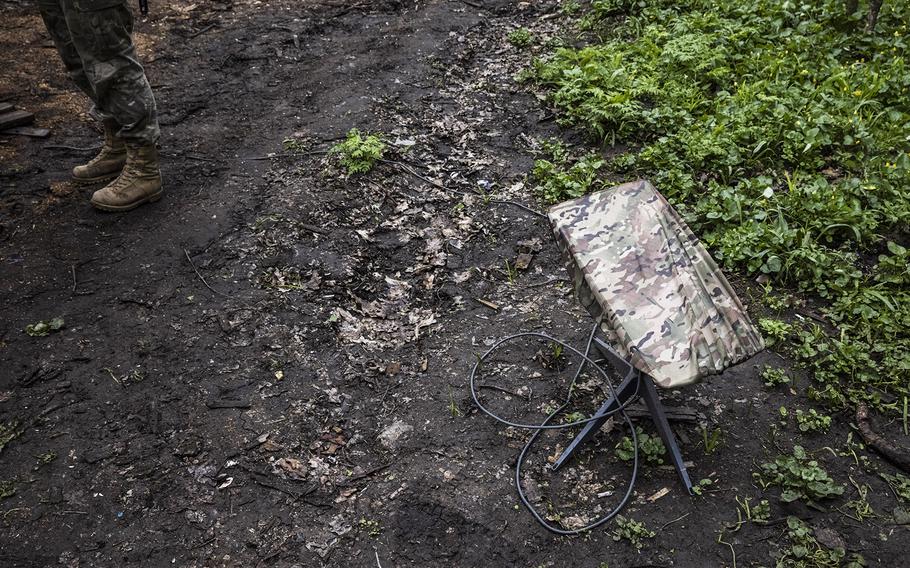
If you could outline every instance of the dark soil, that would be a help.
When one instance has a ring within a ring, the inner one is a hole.
[[[837,416],[829,433],[803,436],[791,421],[772,437],[780,406],[808,408],[805,400],[763,386],[757,370],[786,363],[769,351],[713,380],[663,397],[670,408],[685,406],[697,421],[724,432],[718,448],[708,454],[697,422],[675,423],[693,477],[714,480],[702,497],[685,496],[671,468],[643,466],[633,502],[624,513],[658,532],[641,551],[612,537],[613,523],[579,538],[554,538],[517,505],[512,466],[526,434],[502,428],[474,410],[466,387],[468,371],[492,340],[522,330],[542,330],[582,345],[591,321],[576,305],[545,221],[504,200],[539,208],[524,181],[538,141],[560,133],[544,105],[513,79],[531,55],[509,45],[504,36],[519,24],[554,31],[559,19],[550,3],[518,4],[502,0],[337,2],[224,0],[152,2],[152,16],[137,23],[137,42],[160,106],[166,199],[126,214],[99,214],[87,204],[91,189],[69,185],[68,171],[89,156],[99,137],[32,9],[13,1],[0,10],[0,98],[37,112],[37,125],[54,128],[50,139],[0,138],[0,491],[0,566],[22,566],[733,566],[730,547],[717,541],[722,527],[737,520],[736,498],[771,499],[772,522],[725,533],[740,566],[773,565],[773,553],[788,546],[783,518],[794,514],[876,567],[901,565],[908,529],[892,524],[895,497],[873,470],[893,471],[877,457],[847,443],[850,416]],[[571,439],[568,433],[545,436],[530,463],[529,491],[570,524],[591,520],[614,504],[630,473],[614,454],[620,428],[602,436],[559,475],[544,470],[545,460]],[[777,503],[776,489],[753,486],[752,471],[796,442],[809,448],[848,491],[826,510]],[[347,177],[324,151],[353,127],[382,133],[390,143],[389,160],[366,175]],[[536,380],[530,402],[500,401],[498,408],[533,422],[560,393],[563,382]],[[499,358],[519,370],[507,390],[545,367],[547,345],[524,343]],[[865,483],[877,517],[856,522],[845,505]],[[45,337],[30,337],[25,326],[57,317],[66,327]],[[587,379],[577,395],[586,409],[600,401],[602,387]],[[521,252],[534,255],[528,269],[509,270]],[[471,195],[477,188],[494,192],[494,202]]]

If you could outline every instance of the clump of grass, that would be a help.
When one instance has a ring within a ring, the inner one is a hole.
[[[379,136],[371,134],[363,135],[356,129],[351,129],[344,140],[331,148],[330,153],[338,156],[341,164],[349,175],[368,172],[375,166],[376,162],[383,158],[387,146]]]
[[[559,49],[533,63],[533,75],[560,113],[560,121],[584,127],[599,142],[621,142],[633,149],[611,160],[610,169],[630,177],[647,176],[671,200],[724,266],[767,276],[773,281],[815,294],[827,304],[820,310],[838,329],[831,335],[817,329],[795,354],[817,383],[811,393],[818,400],[839,408],[862,401],[893,413],[910,390],[910,260],[904,246],[910,227],[910,72],[907,65],[910,54],[910,3],[886,2],[876,33],[865,33],[845,24],[842,1],[741,3],[735,0],[595,0],[583,20],[590,44]],[[575,175],[581,183],[557,185],[547,193],[560,197],[598,187],[587,175]],[[569,169],[540,168],[541,177],[550,179]],[[861,259],[878,259],[872,269]]]

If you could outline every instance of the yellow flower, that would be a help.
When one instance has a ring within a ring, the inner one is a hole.
[[[858,89],[853,92],[853,95],[857,97],[862,96],[863,92],[862,91]]]

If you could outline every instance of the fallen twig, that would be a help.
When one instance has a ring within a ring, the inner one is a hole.
[[[351,484],[356,481],[369,477],[386,469],[391,467],[392,463],[381,465],[365,472],[351,477],[338,484],[340,486],[346,486]]]
[[[896,447],[872,430],[869,420],[869,415],[868,405],[861,403],[857,405],[856,416],[857,426],[861,435],[866,443],[893,464],[909,474],[910,472],[910,457],[900,452]]]
[[[531,288],[540,287],[548,285],[552,283],[561,282],[566,282],[570,281],[566,278],[557,277],[553,277],[541,282],[528,284],[526,287]]]
[[[492,302],[479,298],[474,298],[476,301],[487,307],[497,311],[500,309],[498,305]]]
[[[246,158],[244,159],[251,161],[260,161],[291,157],[300,156],[324,155],[329,153],[329,150],[311,150],[313,151],[285,153],[278,153],[262,156],[258,156]]]
[[[184,250],[186,257],[194,271],[198,277],[207,288],[214,293],[221,296],[226,297],[230,297],[229,295],[218,291],[213,288],[207,282],[198,270],[196,266],[193,262],[187,249]]]
[[[659,532],[660,532],[668,526],[682,520],[687,517],[691,514],[691,512],[683,515],[662,525],[658,531]]]
[[[212,29],[218,26],[218,24],[217,23],[213,23],[209,25],[188,36],[188,39],[191,39],[203,34]]]
[[[298,225],[304,229],[316,234],[325,235],[329,232],[320,227],[306,223],[302,223]]]

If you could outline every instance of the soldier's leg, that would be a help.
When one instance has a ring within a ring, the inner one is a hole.
[[[129,144],[146,145],[156,143],[159,137],[156,106],[150,86],[136,55],[131,36],[133,22],[131,13],[124,0],[62,0],[66,22],[75,48],[82,61],[86,78],[94,93],[95,110],[102,118],[115,120],[121,127],[117,135]]]
[[[95,95],[90,83],[86,77],[82,61],[74,45],[66,20],[63,4],[66,0],[38,0],[38,8],[47,29],[69,74],[79,88],[94,101]]]
[[[86,75],[83,62],[74,44],[65,16],[67,9],[72,9],[70,0],[38,0],[38,7],[47,29],[57,48],[65,67],[76,84],[94,103],[96,98],[95,92]],[[73,177],[76,181],[90,183],[110,179],[119,175],[126,161],[126,151],[123,141],[115,136],[121,127],[112,118],[103,120],[104,134],[104,144],[100,153],[87,163],[74,168]]]
[[[118,178],[93,194],[91,202],[96,208],[112,211],[123,211],[160,198],[162,191],[157,149],[155,145],[159,137],[155,100],[143,69],[138,61],[131,37],[133,20],[124,0],[63,0],[67,23],[76,49],[82,59],[86,75],[95,93],[96,110],[103,118],[115,120],[120,128],[116,135],[126,143],[126,163]]]

